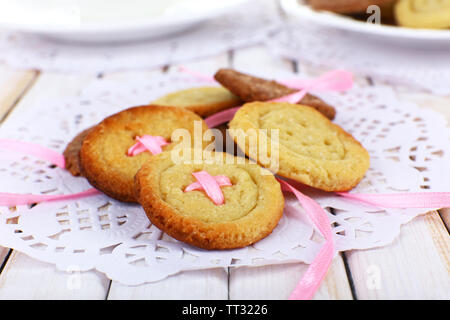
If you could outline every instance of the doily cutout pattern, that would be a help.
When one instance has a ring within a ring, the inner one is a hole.
[[[450,61],[448,57],[448,50],[443,48],[437,49],[428,48],[425,44],[421,47],[417,46],[414,47],[387,39],[382,39],[344,30],[309,23],[290,20],[286,22],[281,30],[271,37],[271,41],[266,42],[267,48],[276,55],[295,60],[318,67],[346,69],[362,76],[367,76],[394,85],[402,85],[440,95],[450,95],[450,90],[448,84],[450,80]]]
[[[132,43],[97,45],[87,45],[54,41],[37,35],[8,31],[0,32],[0,60],[13,67],[21,69],[38,69],[43,71],[96,73],[123,70],[153,68],[196,59],[221,53],[230,50],[255,44],[265,40],[269,34],[280,28],[281,20],[275,2],[271,0],[254,0],[245,3],[232,11],[185,32],[164,38]]]
[[[81,270],[98,269],[111,279],[124,284],[135,285],[159,280],[183,270],[201,269],[234,266],[252,266],[303,261],[310,264],[324,241],[315,229],[293,197],[286,193],[286,205],[283,217],[272,234],[251,246],[239,250],[209,251],[189,246],[166,235],[150,223],[139,205],[123,204],[104,195],[98,195],[76,200],[42,203],[34,206],[0,207],[0,245],[13,248],[37,259],[54,264],[58,270],[73,270],[74,266]],[[450,134],[444,118],[438,114],[401,101],[389,87],[357,87],[345,93],[328,93],[319,95],[337,108],[338,115],[335,121],[355,136],[371,153],[371,166],[366,176],[354,192],[382,192],[449,191],[450,173],[445,169],[450,159],[449,140]],[[99,79],[82,91],[79,96],[62,99],[37,101],[31,111],[9,118],[0,129],[0,137],[37,143],[62,152],[68,142],[80,131],[98,122],[106,116],[130,106],[145,104],[166,93],[179,89],[205,84],[179,72],[151,77],[138,77],[126,83],[111,79]],[[329,193],[301,189],[316,200],[329,214],[338,251],[371,248],[388,244],[400,233],[400,226],[420,214],[425,213],[428,209],[389,209],[377,208],[344,199]],[[78,192],[90,187],[83,177],[74,178],[66,171],[32,157],[8,152],[0,152],[0,192],[55,194]]]

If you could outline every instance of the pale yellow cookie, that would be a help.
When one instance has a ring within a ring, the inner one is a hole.
[[[138,172],[135,178],[135,190],[138,201],[143,207],[150,221],[162,231],[179,240],[192,245],[206,249],[229,249],[247,246],[260,240],[270,234],[277,224],[282,215],[284,200],[280,185],[272,174],[258,165],[243,158],[238,158],[225,153],[211,152],[203,152],[200,157],[211,161],[178,161],[171,151],[166,151],[149,159]],[[185,188],[197,180],[192,176],[192,172],[207,171],[211,176],[226,175],[233,185],[221,187],[225,199],[223,204],[217,205],[207,196],[204,190],[200,190],[185,192]],[[188,154],[192,154],[192,150],[187,150]]]
[[[348,191],[358,184],[369,167],[369,154],[353,137],[313,108],[307,106],[284,103],[255,102],[246,104],[237,112],[234,118],[229,124],[229,132],[239,147],[250,157],[265,167],[269,167],[279,175],[325,191]]]
[[[151,103],[151,104],[166,106],[182,107],[192,111],[201,116],[205,117],[226,109],[238,106],[241,104],[241,100],[235,95],[225,88],[221,87],[199,87],[195,88],[191,88],[174,92],[159,98]]]
[[[398,24],[402,26],[414,28],[419,28],[442,29],[450,28],[450,0],[399,0],[395,6],[395,16]]]

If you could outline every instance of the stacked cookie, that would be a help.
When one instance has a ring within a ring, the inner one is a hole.
[[[354,187],[363,177],[369,165],[369,154],[353,137],[331,121],[336,113],[334,108],[315,96],[308,95],[298,104],[267,102],[269,100],[289,94],[294,91],[276,82],[253,77],[230,69],[221,69],[214,76],[224,87],[211,87],[193,88],[172,93],[155,101],[150,105],[129,108],[106,118],[98,124],[80,133],[65,149],[66,167],[74,175],[82,175],[97,189],[120,201],[140,203],[153,224],[174,238],[192,245],[207,249],[229,249],[247,246],[260,240],[272,232],[282,215],[284,200],[279,183],[274,174],[326,191],[346,191]],[[214,151],[214,137],[202,117],[236,106],[244,103],[229,124],[230,135],[247,157],[237,157],[233,154]]]

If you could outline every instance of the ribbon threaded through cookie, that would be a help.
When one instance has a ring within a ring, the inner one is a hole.
[[[225,201],[223,193],[220,187],[227,186],[232,186],[230,179],[224,175],[212,176],[206,171],[201,171],[197,172],[193,172],[192,174],[196,179],[198,181],[191,184],[185,188],[184,192],[187,192],[197,190],[204,190],[208,197],[212,200],[215,205],[222,205]]]
[[[135,156],[143,152],[148,151],[154,155],[158,154],[162,152],[162,147],[169,144],[163,137],[159,136],[144,135],[140,137],[138,136],[134,139],[138,142],[132,146],[128,149],[127,154],[129,156]]]

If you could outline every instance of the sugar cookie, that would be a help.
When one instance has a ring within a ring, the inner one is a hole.
[[[150,158],[136,174],[135,183],[135,188],[138,201],[143,207],[150,221],[161,230],[178,240],[205,249],[229,249],[247,246],[258,241],[270,234],[277,224],[282,215],[284,200],[280,185],[272,174],[258,165],[243,158],[239,158],[225,153],[203,152],[203,158],[215,159],[210,162],[203,162],[195,164],[187,161],[183,162],[174,161],[170,151],[166,151]],[[232,185],[221,187],[224,197],[224,204],[216,205],[203,190],[185,192],[187,187],[196,181],[192,173],[203,171],[213,176],[222,175],[228,177]]]
[[[63,153],[65,160],[65,168],[74,176],[81,176],[81,166],[79,153],[84,139],[92,128],[88,128],[79,133],[67,146]]]
[[[151,158],[152,154],[148,151],[132,156],[127,155],[127,151],[136,143],[135,138],[147,135],[161,137],[171,144],[162,147],[162,150],[171,150],[178,141],[171,141],[171,136],[175,129],[186,129],[190,136],[192,146],[194,146],[194,129],[198,127],[202,134],[208,129],[202,118],[188,110],[182,108],[155,106],[149,105],[130,108],[106,118],[91,130],[84,139],[80,153],[82,173],[95,188],[116,199],[123,201],[132,202],[136,200],[134,196],[133,180],[136,173],[145,161]],[[202,147],[202,139],[199,146]]]
[[[228,90],[222,87],[199,87],[195,88],[191,88],[174,92],[159,98],[151,103],[157,105],[183,107],[194,112],[199,115],[205,117],[226,109],[238,106],[240,105],[242,101]]]
[[[356,186],[363,177],[369,166],[369,156],[367,151],[349,134],[311,107],[286,103],[255,102],[246,104],[239,110],[229,124],[229,132],[239,147],[251,158],[266,167],[273,167],[273,161],[279,161],[277,174],[325,191],[347,191]],[[271,163],[262,163],[266,150],[274,150],[272,144],[278,145],[278,159],[270,159]],[[260,142],[256,149],[251,149],[249,141]],[[267,146],[265,151],[261,149],[260,145]],[[278,144],[275,137],[275,132],[278,136]]]

